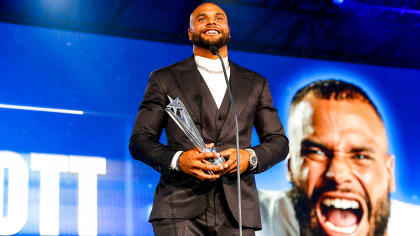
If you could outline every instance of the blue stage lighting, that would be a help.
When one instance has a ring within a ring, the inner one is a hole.
[[[339,5],[343,3],[345,1],[343,0],[332,0],[333,3],[337,5]]]

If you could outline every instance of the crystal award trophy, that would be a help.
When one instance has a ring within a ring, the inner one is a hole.
[[[169,96],[170,103],[166,106],[165,110],[180,128],[186,135],[194,145],[196,147],[198,147],[201,152],[216,152],[218,153],[216,148],[207,147],[203,140],[200,133],[197,129],[185,106],[179,98],[173,99]],[[223,156],[219,154],[218,157],[214,158],[207,159],[211,164],[216,165],[222,165],[225,161]]]

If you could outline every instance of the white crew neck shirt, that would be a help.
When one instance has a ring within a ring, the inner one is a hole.
[[[195,55],[194,54],[194,58],[198,69],[209,89],[218,108],[221,106],[227,87],[223,73],[211,73],[199,67],[204,67],[208,70],[213,71],[223,71],[221,63],[219,59],[211,59]],[[229,64],[228,57],[224,57],[226,58],[222,58],[225,65],[226,70],[229,81],[230,75],[230,68]]]

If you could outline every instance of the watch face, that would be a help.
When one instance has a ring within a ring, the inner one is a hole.
[[[256,156],[252,156],[250,160],[250,162],[252,165],[256,165],[257,163],[256,164],[257,161]]]

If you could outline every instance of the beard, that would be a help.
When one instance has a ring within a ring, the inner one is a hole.
[[[326,235],[323,229],[320,225],[317,218],[316,213],[316,203],[319,197],[323,191],[314,192],[312,199],[308,198],[303,190],[295,186],[294,185],[290,192],[286,193],[291,200],[294,207],[296,218],[299,221],[300,235],[305,236],[317,236]],[[390,204],[389,195],[385,193],[384,197],[379,199],[376,209],[372,210],[371,204],[367,198],[368,212],[368,222],[370,225],[369,230],[367,235],[372,236],[384,236],[387,229],[388,220],[390,213]]]
[[[216,46],[218,49],[222,47],[227,45],[230,38],[230,37],[229,33],[228,33],[224,31],[221,32],[222,36],[221,37],[214,41],[212,41],[203,38],[200,32],[194,32],[192,35],[192,42],[195,46],[209,50],[211,46]]]

